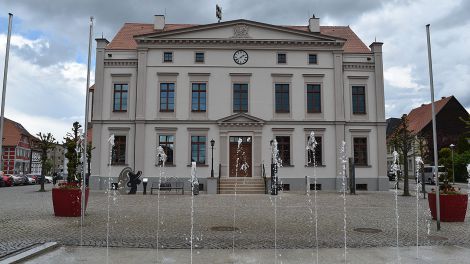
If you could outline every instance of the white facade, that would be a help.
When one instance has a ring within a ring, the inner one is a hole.
[[[381,43],[372,43],[370,52],[354,53],[345,51],[345,39],[318,33],[271,25],[245,20],[236,20],[220,23],[196,26],[177,30],[161,31],[134,37],[137,44],[137,49],[122,49],[110,48],[106,39],[97,39],[96,78],[93,107],[93,152],[91,185],[102,188],[101,179],[111,176],[116,177],[123,168],[128,166],[143,173],[143,177],[157,177],[160,171],[156,163],[156,148],[159,143],[159,135],[172,135],[174,143],[174,163],[166,168],[166,175],[186,178],[190,177],[191,151],[191,136],[204,136],[205,152],[198,153],[205,156],[205,162],[198,167],[198,175],[201,181],[210,176],[211,164],[211,153],[210,140],[215,139],[214,158],[215,177],[230,177],[230,163],[234,158],[230,154],[230,137],[250,136],[251,157],[248,161],[253,179],[261,177],[263,164],[268,174],[271,160],[270,140],[278,136],[285,136],[289,138],[290,162],[280,169],[279,176],[284,184],[290,184],[290,190],[305,190],[305,176],[312,176],[314,170],[308,166],[306,147],[307,138],[311,131],[321,138],[322,150],[320,166],[315,170],[323,189],[339,189],[339,148],[343,139],[347,144],[347,155],[353,157],[353,138],[362,138],[366,140],[366,154],[367,164],[356,166],[356,184],[367,184],[367,190],[387,190],[384,102],[383,72]],[[110,147],[107,141],[111,134],[125,137],[125,161],[118,165],[110,163]],[[204,83],[206,90],[206,112],[192,112],[192,83]],[[248,112],[240,113],[234,111],[234,84],[248,84]],[[321,109],[320,113],[307,113],[307,84],[320,84]],[[174,112],[161,112],[161,83],[172,83],[174,87]],[[117,112],[113,110],[115,84],[128,84],[127,111]],[[352,114],[352,86],[365,87],[365,114]],[[288,112],[276,112],[276,84],[288,84]],[[242,66],[234,61],[234,54],[238,49],[248,53],[248,60]],[[172,62],[164,62],[164,52],[172,52]],[[195,62],[196,53],[204,53],[204,62]],[[278,63],[278,53],[286,54],[286,63]],[[309,64],[309,54],[316,54],[317,64]]]

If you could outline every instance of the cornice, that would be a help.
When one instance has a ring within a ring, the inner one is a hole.
[[[343,68],[344,70],[348,70],[369,71],[374,71],[375,69],[375,65],[372,63],[343,63]]]
[[[104,62],[104,66],[107,67],[137,67],[137,60],[114,60],[116,59],[110,60],[106,60],[105,58]]]
[[[264,39],[266,40],[258,39],[151,39],[146,38],[142,39],[135,39],[138,45],[142,48],[148,45],[191,45],[198,44],[225,45],[229,44],[263,46],[270,46],[268,45],[281,46],[293,45],[300,46],[314,46],[339,47],[343,47],[344,42],[327,41],[315,40],[274,40]]]

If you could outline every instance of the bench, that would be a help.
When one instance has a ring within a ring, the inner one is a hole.
[[[176,191],[180,189],[182,191],[182,195],[184,195],[184,182],[175,177],[167,177],[169,178],[164,178],[160,181],[162,182],[157,181],[152,183],[150,190],[150,194],[153,194],[153,190],[166,190],[170,192],[172,191],[170,190],[176,190]]]

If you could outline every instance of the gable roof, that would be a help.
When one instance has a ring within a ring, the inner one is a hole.
[[[125,23],[106,48],[112,50],[133,50],[137,48],[137,44],[134,38],[136,36],[168,32],[204,26],[205,25],[191,24],[165,24],[164,30],[154,30],[154,24],[130,23]],[[366,46],[352,30],[349,26],[320,26],[320,35],[343,39],[347,40],[346,41],[343,47],[345,53],[371,53],[370,49]],[[276,27],[300,31],[309,32],[308,26],[276,26]],[[265,23],[254,22],[253,23],[263,24]],[[231,22],[229,21],[224,23]]]
[[[231,125],[241,125],[239,124],[248,125],[258,125],[262,126],[265,122],[265,121],[259,118],[249,115],[245,113],[237,113],[217,120],[217,124],[220,125],[226,125],[224,126]]]
[[[21,139],[22,134],[23,135],[29,137],[34,137],[19,123],[14,121],[7,118],[4,118],[4,125],[3,138],[4,136],[3,146],[17,146]]]
[[[409,126],[409,130],[414,133],[418,133],[432,121],[432,108],[431,103],[427,104],[423,104],[419,107],[411,110],[412,111],[408,114]],[[435,114],[437,115],[444,107],[454,96],[447,97],[443,97],[439,100],[435,102]]]

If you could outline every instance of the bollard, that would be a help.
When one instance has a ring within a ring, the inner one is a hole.
[[[310,193],[310,180],[308,176],[305,176],[306,191],[306,195],[309,195]]]

